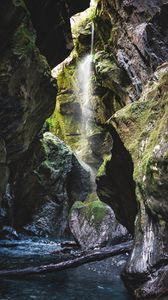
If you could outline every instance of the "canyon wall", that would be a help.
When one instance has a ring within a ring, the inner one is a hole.
[[[57,88],[56,81],[52,78],[50,67],[54,66],[62,60],[69,54],[73,47],[69,18],[71,14],[87,7],[90,1],[85,1],[81,4],[73,2],[68,4],[64,1],[43,1],[3,0],[0,4],[0,36],[1,40],[0,51],[1,56],[0,61],[0,146],[1,162],[0,186],[1,224],[12,225],[15,223],[15,211],[19,209],[18,203],[27,203],[26,199],[30,198],[29,207],[37,205],[39,196],[38,192],[32,200],[31,190],[36,184],[37,178],[30,179],[34,171],[31,162],[36,151],[39,146],[40,132],[47,117],[49,117],[54,110],[57,92]],[[27,161],[30,161],[28,169],[25,168]],[[23,178],[25,178],[24,184],[21,184],[21,178],[24,182]],[[27,194],[25,195],[25,185]]]
[[[72,147],[78,143],[78,121],[75,113],[80,111],[79,103],[72,97],[72,89],[69,78],[73,78],[75,66],[83,54],[90,51],[91,23],[94,22],[95,30],[94,48],[93,101],[94,119],[95,125],[93,133],[90,138],[93,152],[100,162],[104,161],[97,174],[97,192],[100,199],[108,204],[114,211],[118,221],[134,235],[134,245],[132,253],[123,274],[123,278],[126,284],[138,298],[152,299],[168,294],[166,283],[168,275],[167,258],[167,244],[168,240],[167,227],[167,206],[168,132],[167,88],[168,76],[168,30],[167,26],[168,12],[167,0],[142,1],[134,0],[98,0],[95,11],[89,14],[76,32],[74,40],[75,54],[65,66],[58,80],[59,96],[58,100],[62,111],[50,118],[47,125],[67,142],[69,138]],[[47,208],[49,198],[51,209],[57,205],[46,188],[47,183],[52,183],[53,175],[60,180],[58,166],[48,162],[48,157],[54,157],[56,149],[63,149],[62,160],[65,152],[70,154],[70,171],[63,170],[65,182],[69,182],[68,172],[74,173],[74,167],[89,179],[87,172],[80,168],[71,151],[54,137],[49,135],[47,139],[41,135],[47,130],[43,126],[44,122],[54,111],[57,88],[56,80],[51,77],[50,67],[53,67],[69,55],[73,47],[69,17],[78,11],[87,7],[89,1],[61,1],[2,0],[0,4],[0,124],[0,201],[1,205],[0,214],[1,225],[15,225],[19,228],[25,224],[20,216],[27,216],[26,223],[32,222],[33,227],[38,220],[33,214],[41,206]],[[68,201],[72,199],[77,200],[68,189],[65,191],[71,195]],[[78,192],[73,189],[73,195]],[[106,146],[108,151],[103,152]],[[62,199],[58,194],[57,199]],[[73,202],[69,202],[69,208]]]

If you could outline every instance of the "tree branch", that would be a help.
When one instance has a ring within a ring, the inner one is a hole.
[[[17,276],[24,275],[37,274],[46,273],[63,270],[71,268],[77,267],[84,264],[96,261],[99,261],[104,259],[110,257],[129,252],[131,251],[133,243],[134,242],[130,241],[121,244],[106,248],[103,248],[99,250],[95,250],[86,252],[79,257],[64,261],[59,263],[53,264],[44,265],[33,267],[22,268],[12,269],[0,270],[0,276]]]

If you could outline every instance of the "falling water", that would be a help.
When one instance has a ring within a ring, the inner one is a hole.
[[[78,150],[77,153],[78,157],[84,160],[87,165],[90,169],[91,178],[92,186],[92,190],[95,191],[95,179],[96,173],[95,171],[89,164],[86,160],[87,155],[92,152],[90,147],[89,145],[88,138],[92,131],[93,117],[94,117],[93,113],[92,104],[92,91],[93,93],[91,80],[93,72],[92,67],[93,63],[94,41],[94,25],[92,22],[91,35],[91,44],[90,53],[85,56],[79,63],[77,70],[77,78],[78,92],[79,90],[78,98],[80,95],[81,105],[81,110],[82,114],[81,123],[81,145]]]
[[[82,116],[81,129],[82,135],[86,135],[89,133],[90,127],[89,123],[92,116],[90,99],[91,97],[91,85],[92,63],[92,59],[91,54],[87,54],[80,63],[78,67],[78,80],[80,87],[81,107],[82,112]]]
[[[91,101],[92,93],[91,76],[92,78],[92,62],[94,43],[94,25],[92,22],[91,46],[91,50],[90,53],[85,56],[80,62],[78,66],[77,74],[77,78],[79,90],[81,101],[82,118],[81,125],[81,131],[82,139],[84,136],[87,137],[92,128],[91,123],[93,116]]]

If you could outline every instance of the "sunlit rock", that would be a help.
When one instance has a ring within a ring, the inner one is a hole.
[[[103,247],[126,241],[129,237],[128,230],[120,224],[118,222],[115,217],[113,210],[109,206],[102,202],[94,195],[90,195],[89,199],[83,203],[79,201],[75,202],[71,209],[69,219],[69,223],[71,231],[78,243],[82,249],[91,249],[97,247]]]

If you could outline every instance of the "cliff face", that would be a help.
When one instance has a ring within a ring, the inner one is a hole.
[[[148,298],[168,294],[164,283],[167,277],[167,217],[167,140],[168,117],[167,112],[167,50],[168,46],[167,42],[168,34],[166,23],[168,9],[166,1],[99,1],[96,21],[97,31],[104,41],[106,52],[112,52],[119,68],[124,69],[129,78],[128,85],[125,91],[128,99],[125,108],[117,111],[106,124],[113,137],[113,146],[111,159],[105,162],[97,178],[98,194],[102,200],[111,205],[121,223],[125,225],[129,230],[133,230],[137,207],[139,212],[135,224],[135,239],[134,248],[123,277],[129,288],[133,290],[137,298]],[[128,101],[135,102],[128,105]]]
[[[73,95],[75,72],[79,60],[90,51],[91,23],[94,22],[95,30],[94,53],[94,73],[92,79],[92,84],[94,88],[92,99],[95,127],[101,128],[112,135],[113,144],[111,155],[106,158],[97,175],[97,190],[99,198],[112,207],[119,222],[125,226],[135,237],[134,249],[126,268],[123,277],[128,287],[133,291],[137,298],[153,297],[168,293],[164,283],[167,277],[167,267],[166,263],[167,253],[167,174],[167,85],[168,33],[166,24],[168,9],[166,1],[113,1],[103,0],[98,2],[95,14],[91,13],[85,17],[81,23],[81,29],[74,34],[75,50],[68,61],[67,60],[58,76],[59,95],[58,100],[58,109],[50,123],[52,129],[74,148],[79,141],[79,136],[74,134],[79,132],[80,101],[75,99]]]
[[[111,118],[110,123],[115,127],[121,138],[126,148],[130,152],[134,165],[134,180],[136,183],[136,196],[139,206],[139,212],[135,224],[135,233],[134,248],[126,268],[124,276],[128,286],[135,290],[136,298],[149,297],[153,297],[167,292],[164,283],[167,277],[167,245],[168,247],[167,222],[167,205],[168,153],[168,136],[167,132],[168,124],[168,69],[167,65],[162,65],[154,74],[153,80],[150,80],[141,97],[138,101],[125,107],[123,110],[119,111]]]
[[[168,5],[166,0],[143,1],[133,0],[98,0],[96,10],[89,13],[74,34],[75,49],[58,77],[58,101],[59,109],[49,121],[50,128],[75,149],[79,142],[79,125],[81,114],[79,99],[74,98],[72,94],[75,69],[83,54],[90,52],[91,25],[93,21],[95,28],[94,51],[94,70],[92,78],[93,92],[92,102],[94,114],[94,128],[89,138],[92,151],[99,163],[105,158],[97,176],[97,190],[99,198],[112,207],[119,222],[134,234],[134,247],[123,276],[127,285],[138,298],[151,298],[168,294],[165,282],[168,276],[167,253],[168,236],[167,232],[168,214],[167,200],[168,142],[167,125],[168,115],[167,103],[168,99],[167,89],[168,31],[167,27]],[[47,142],[40,133],[44,123],[54,110],[57,88],[55,80],[51,77],[49,64],[53,67],[69,54],[73,46],[70,28],[69,16],[85,8],[89,1],[78,1],[2,0],[0,4],[0,159],[0,224],[14,224],[20,227],[26,222],[34,221],[26,230],[39,229],[37,225],[39,220],[43,221],[47,209],[49,214],[56,208],[55,193],[52,184],[61,179],[59,160],[57,166],[55,159],[62,148],[67,151],[66,146],[58,145],[54,138],[49,138],[50,148],[47,154],[43,151]],[[67,185],[66,190],[68,207],[72,204],[69,200],[76,199],[68,188],[72,183],[70,176],[76,172],[70,158],[70,169],[63,168],[64,181]],[[78,170],[87,176],[87,172],[80,168],[72,153],[68,152]],[[43,210],[35,216],[34,212],[41,205]],[[62,204],[61,192],[56,198]],[[67,218],[67,209],[65,217],[63,208],[62,218]],[[54,157],[53,165],[48,157]],[[109,153],[109,148],[113,148],[110,155],[103,155]],[[51,185],[51,191],[48,190],[47,184]],[[79,193],[80,187],[78,191],[73,190],[74,194]],[[64,158],[64,151],[60,160]]]
[[[89,0],[81,1],[69,1],[61,0],[57,1],[49,0],[45,1],[31,0],[26,0],[25,2],[30,13],[33,26],[37,33],[37,44],[42,54],[46,57],[48,62],[51,67],[54,67],[60,62],[68,56],[73,47],[70,24],[70,16],[76,13],[85,9],[89,6]]]
[[[135,1],[137,0],[111,1],[106,0],[102,1],[98,1],[98,6],[96,20],[96,26],[97,24],[99,34],[104,42],[106,51],[114,54],[118,65],[125,70],[131,82],[131,91],[129,91],[129,98],[134,101],[140,94],[150,75],[155,70],[157,66],[164,62],[168,58],[167,49],[167,28],[166,24],[167,16],[167,1]]]
[[[33,156],[34,150],[38,141],[38,135],[43,125],[46,118],[50,116],[54,108],[57,91],[56,82],[51,76],[51,72],[47,60],[53,65],[68,55],[73,46],[71,35],[69,19],[69,10],[72,8],[66,4],[65,1],[57,1],[57,5],[52,1],[25,1],[5,0],[0,2],[0,36],[1,40],[0,51],[1,56],[0,61],[0,147],[1,158],[0,161],[1,166],[0,185],[1,221],[7,223],[14,223],[11,219],[11,211],[10,216],[6,214],[6,207],[10,212],[15,202],[15,190],[17,190],[20,183],[19,170],[22,169],[22,176],[24,171],[23,168],[26,160]],[[76,10],[80,10],[83,6],[88,4],[86,0],[84,5],[77,5]],[[60,38],[61,50],[60,52],[58,41]],[[55,44],[51,45],[52,37]],[[20,195],[22,195],[22,190],[20,185]],[[57,45],[55,42],[56,37]]]

